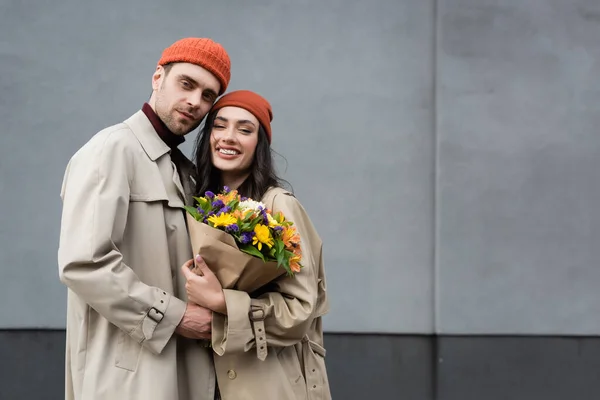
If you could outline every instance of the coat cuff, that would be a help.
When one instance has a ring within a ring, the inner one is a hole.
[[[248,315],[251,305],[251,299],[247,293],[235,290],[223,289],[227,309],[227,316],[217,313],[213,313],[212,328],[212,344],[214,352],[221,356],[227,353],[236,353],[248,351],[252,346],[254,336],[250,320]]]
[[[145,315],[141,322],[130,334],[131,337],[150,351],[155,354],[160,354],[170,339],[173,335],[175,330],[184,316],[186,308],[186,303],[162,290],[157,288],[157,294],[155,302]]]

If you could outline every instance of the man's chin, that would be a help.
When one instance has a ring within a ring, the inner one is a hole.
[[[192,123],[194,124],[189,123],[185,123],[181,124],[178,128],[178,133],[177,134],[182,136],[192,132],[193,131],[197,129],[200,125],[200,121],[196,122]]]
[[[193,131],[196,127],[197,126],[192,126],[184,124],[181,124],[176,127],[170,128],[171,132],[177,136],[184,136]]]

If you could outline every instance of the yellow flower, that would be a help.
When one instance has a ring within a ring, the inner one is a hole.
[[[280,226],[280,224],[273,218],[271,214],[267,214],[267,216],[269,223],[269,227],[274,228],[272,227]]]
[[[262,224],[257,224],[254,230],[255,234],[253,241],[253,245],[257,245],[258,250],[262,250],[262,244],[266,244],[270,248],[273,246],[274,242],[273,238],[271,237],[269,228]]]
[[[208,221],[212,223],[214,227],[224,226],[228,226],[236,223],[237,219],[230,213],[223,213],[218,216],[214,215],[208,218]]]

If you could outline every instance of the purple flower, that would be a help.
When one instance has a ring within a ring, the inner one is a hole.
[[[231,211],[230,207],[226,206],[222,206],[224,207],[216,211],[216,214],[217,216],[223,214],[223,213],[227,213]]]
[[[197,210],[198,213],[203,214],[204,214],[204,210],[200,207],[198,207]]]
[[[212,207],[218,209],[220,209],[224,207],[225,205],[222,200],[221,201],[220,199],[213,202],[212,203]]]
[[[261,216],[262,216],[264,224],[267,225],[269,224],[269,220],[265,209],[261,206],[258,206],[258,210],[259,210]]]
[[[225,192],[225,193],[229,193],[230,192],[230,188],[228,186],[224,186],[223,189]]]
[[[211,199],[215,197],[213,196],[215,196],[213,192],[209,191],[206,191],[205,194],[206,197]]]
[[[240,239],[241,243],[246,244],[247,244],[251,243],[254,236],[254,233],[252,232],[243,232],[241,235]]]
[[[238,232],[239,230],[239,228],[237,224],[231,224],[226,227],[226,230],[229,232]]]
[[[278,232],[279,232],[283,231],[283,227],[281,226],[275,226],[273,229]]]
[[[243,196],[241,196],[240,200],[242,201],[246,201],[249,199],[247,197]]]

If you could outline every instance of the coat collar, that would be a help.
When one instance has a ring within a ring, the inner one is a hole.
[[[165,154],[170,153],[172,159],[180,170],[183,181],[180,178],[179,174],[174,174],[173,181],[183,201],[187,204],[191,205],[193,201],[192,197],[195,185],[195,180],[193,179],[194,165],[178,148],[172,150],[160,137],[144,112],[141,110],[123,122],[129,127],[138,140],[148,157],[154,162]]]
[[[180,183],[183,196],[187,205],[193,205],[193,197],[196,182],[194,178],[194,173],[195,165],[178,149],[174,149],[171,154],[171,157],[179,169],[182,180]]]
[[[155,161],[162,156],[170,152],[171,150],[160,137],[145,114],[140,110],[129,118],[123,122],[128,125],[140,143],[145,152],[152,161]]]

